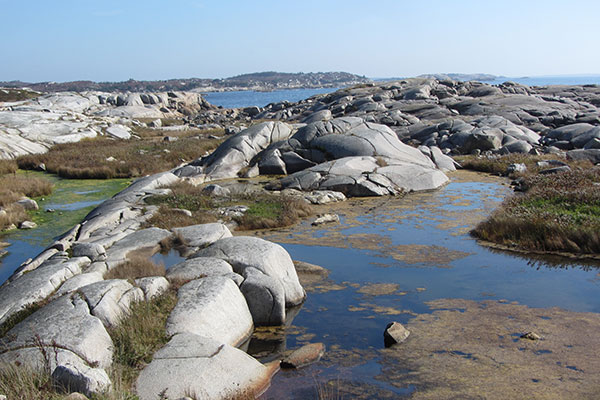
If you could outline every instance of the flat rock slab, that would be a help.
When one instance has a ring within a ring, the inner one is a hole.
[[[35,269],[21,276],[0,288],[0,323],[4,322],[8,317],[29,305],[42,300],[49,296],[53,292],[66,280],[80,273],[82,268],[90,263],[89,258],[77,258],[67,259],[60,257],[56,257],[48,260]]]
[[[136,384],[137,393],[141,400],[158,400],[162,398],[177,399],[189,396],[198,399],[256,398],[268,388],[272,375],[279,369],[275,362],[265,366],[244,352],[212,338],[199,336],[189,333],[182,333],[174,336],[169,343],[155,354],[151,363],[141,372]]]
[[[284,248],[277,244],[259,238],[238,236],[219,240],[212,245],[196,253],[193,257],[213,257],[220,258],[231,264],[235,272],[244,275],[243,271],[247,268],[252,267],[280,282],[284,289],[286,306],[299,305],[305,298],[305,292],[300,283],[290,256]]]
[[[22,321],[9,331],[0,341],[0,362],[13,362],[18,361],[33,366],[43,366],[43,359],[39,347],[40,342],[45,346],[52,357],[54,347],[74,354],[89,366],[94,365],[101,368],[108,368],[112,362],[112,341],[100,319],[91,315],[86,301],[78,294],[60,297],[34,313]]]
[[[221,276],[214,276],[191,281],[180,288],[178,292],[178,302],[167,320],[166,329],[168,335],[174,335],[180,333],[191,333],[211,338],[220,342],[235,346],[246,340],[251,334],[253,330],[252,318],[245,299],[238,287],[231,279]]]
[[[281,362],[281,368],[300,368],[311,364],[319,361],[325,352],[325,345],[322,343],[313,343],[304,346],[294,351],[288,356],[284,358]]]
[[[180,237],[181,237],[186,245],[192,247],[205,247],[217,241],[217,240],[232,236],[232,235],[228,228],[223,223],[209,223],[178,228],[174,228],[173,232]]]
[[[198,258],[189,259],[170,267],[167,271],[166,276],[170,281],[188,281],[211,276],[227,276],[233,273],[233,269],[231,265],[225,261],[219,258],[209,257],[196,257]]]
[[[122,239],[118,241],[111,247],[107,251],[107,263],[112,264],[108,266],[110,268],[114,267],[117,263],[125,261],[128,253],[132,251],[147,249],[154,249],[158,248],[160,242],[167,237],[171,236],[171,232],[158,228],[149,228],[147,229],[140,230],[126,236]]]

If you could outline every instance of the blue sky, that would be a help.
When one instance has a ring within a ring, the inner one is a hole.
[[[0,0],[0,80],[47,81],[89,80],[102,81],[117,81],[131,78],[145,80],[194,77],[217,78],[268,70],[289,72],[345,71],[373,77],[411,76],[439,72],[488,73],[508,76],[582,74],[599,74],[600,2],[576,0],[515,1],[427,0],[316,1],[154,0],[51,0]]]

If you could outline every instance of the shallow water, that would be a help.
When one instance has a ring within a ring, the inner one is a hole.
[[[66,232],[79,222],[98,204],[128,186],[131,180],[125,179],[99,180],[77,180],[60,178],[54,175],[37,172],[20,172],[20,174],[33,176],[50,180],[54,185],[53,191],[50,195],[43,198],[35,198],[41,210],[29,212],[30,218],[38,224],[37,228],[30,230],[14,230],[3,235],[1,241],[11,244],[4,249],[9,253],[0,259],[0,284],[4,282],[14,271],[22,263],[29,258],[33,258],[51,244],[54,238]],[[50,209],[55,212],[46,212]]]
[[[510,190],[502,180],[486,178],[481,182],[482,175],[456,173],[451,183],[438,191],[412,195],[399,199],[363,201],[332,207],[341,217],[341,224],[317,229],[305,223],[295,229],[262,236],[280,243],[296,259],[320,265],[330,270],[327,281],[320,287],[310,290],[305,303],[293,322],[293,328],[285,339],[288,348],[292,349],[309,342],[323,342],[329,350],[321,362],[300,371],[283,371],[275,376],[272,387],[263,397],[270,398],[311,396],[329,380],[344,380],[344,396],[367,398],[394,397],[409,394],[413,389],[393,387],[380,378],[384,328],[391,321],[405,323],[417,314],[430,312],[427,301],[443,298],[516,302],[532,307],[559,307],[566,310],[600,312],[600,277],[597,264],[585,265],[559,259],[560,264],[489,249],[480,245],[468,235],[468,230],[491,211]]]
[[[303,100],[315,95],[333,92],[339,88],[309,88],[307,89],[291,89],[262,92],[252,91],[236,91],[214,92],[203,93],[203,96],[209,103],[226,108],[236,108],[254,106],[263,107],[271,103],[275,103],[283,101],[295,102]]]

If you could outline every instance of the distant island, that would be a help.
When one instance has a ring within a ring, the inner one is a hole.
[[[287,73],[269,71],[265,72],[251,73],[222,79],[211,79],[195,78],[148,81],[140,81],[132,79],[120,82],[104,82],[82,81],[60,82],[44,82],[34,83],[18,81],[0,82],[0,87],[9,88],[28,88],[37,92],[91,91],[114,92],[141,92],[182,91],[217,91],[246,90],[267,91],[285,89],[335,87],[342,87],[371,82],[369,78],[345,72]]]

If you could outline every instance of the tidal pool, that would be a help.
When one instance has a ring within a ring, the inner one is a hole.
[[[33,176],[50,180],[54,186],[51,195],[35,199],[40,207],[38,211],[29,212],[31,219],[38,224],[37,228],[30,230],[16,230],[3,233],[1,240],[10,245],[3,249],[9,252],[0,259],[0,284],[4,282],[14,271],[22,263],[29,258],[33,258],[51,244],[53,239],[69,230],[83,219],[95,206],[128,186],[132,180],[126,179],[96,180],[86,180],[64,179],[54,175],[40,172],[24,171],[19,171],[20,174]],[[55,210],[50,213],[46,210]]]
[[[497,370],[480,368],[479,363],[496,353],[502,354],[508,365],[521,362],[527,366],[532,360],[518,357],[526,351],[504,354],[510,348],[502,340],[514,343],[520,349],[518,334],[541,329],[548,338],[537,355],[561,354],[556,347],[567,345],[552,339],[555,333],[547,325],[563,326],[561,337],[565,336],[564,322],[568,316],[572,329],[588,329],[592,326],[600,326],[600,276],[597,264],[576,262],[566,259],[529,258],[522,254],[499,252],[480,245],[467,233],[475,224],[486,217],[511,191],[504,179],[466,172],[452,174],[452,182],[438,191],[409,195],[403,198],[352,200],[322,208],[322,212],[334,212],[340,214],[341,224],[312,227],[309,221],[290,229],[257,234],[282,245],[296,259],[319,265],[328,269],[330,274],[320,282],[308,285],[308,297],[289,328],[276,339],[292,350],[308,342],[324,342],[328,350],[321,362],[303,369],[278,373],[264,399],[321,397],[374,398],[446,398],[451,395],[502,397],[502,392],[492,393],[493,387],[500,391],[510,383],[510,379],[486,381],[488,386],[480,391],[459,389],[476,387],[481,376],[473,375],[470,383],[469,372],[483,370],[504,378],[499,362]],[[499,342],[478,347],[467,341],[460,348],[452,349],[452,340],[433,346],[433,337],[460,338],[461,324],[471,327],[469,335],[476,341],[479,329],[490,331]],[[413,330],[413,335],[403,344],[384,351],[383,333],[387,323],[397,321]],[[552,365],[587,365],[589,374],[578,373],[577,379],[589,381],[588,377],[600,371],[592,361],[552,359]],[[527,380],[541,387],[545,384],[558,390],[560,383],[545,381],[538,376]],[[456,377],[449,378],[441,366],[463,371],[462,381]],[[555,370],[545,371],[537,364],[539,374],[557,375]],[[444,357],[470,364],[466,366],[443,361]],[[560,392],[541,391],[544,395],[560,397]],[[572,369],[565,367],[565,380],[571,379]],[[552,315],[546,312],[551,306],[561,308]],[[571,353],[569,357],[584,357],[585,352]],[[570,345],[576,348],[583,339],[579,337]],[[407,350],[421,358],[402,356]],[[457,324],[458,316],[471,318]],[[573,321],[583,321],[579,328]],[[424,340],[425,332],[433,333]],[[501,307],[502,312],[490,312]]]

